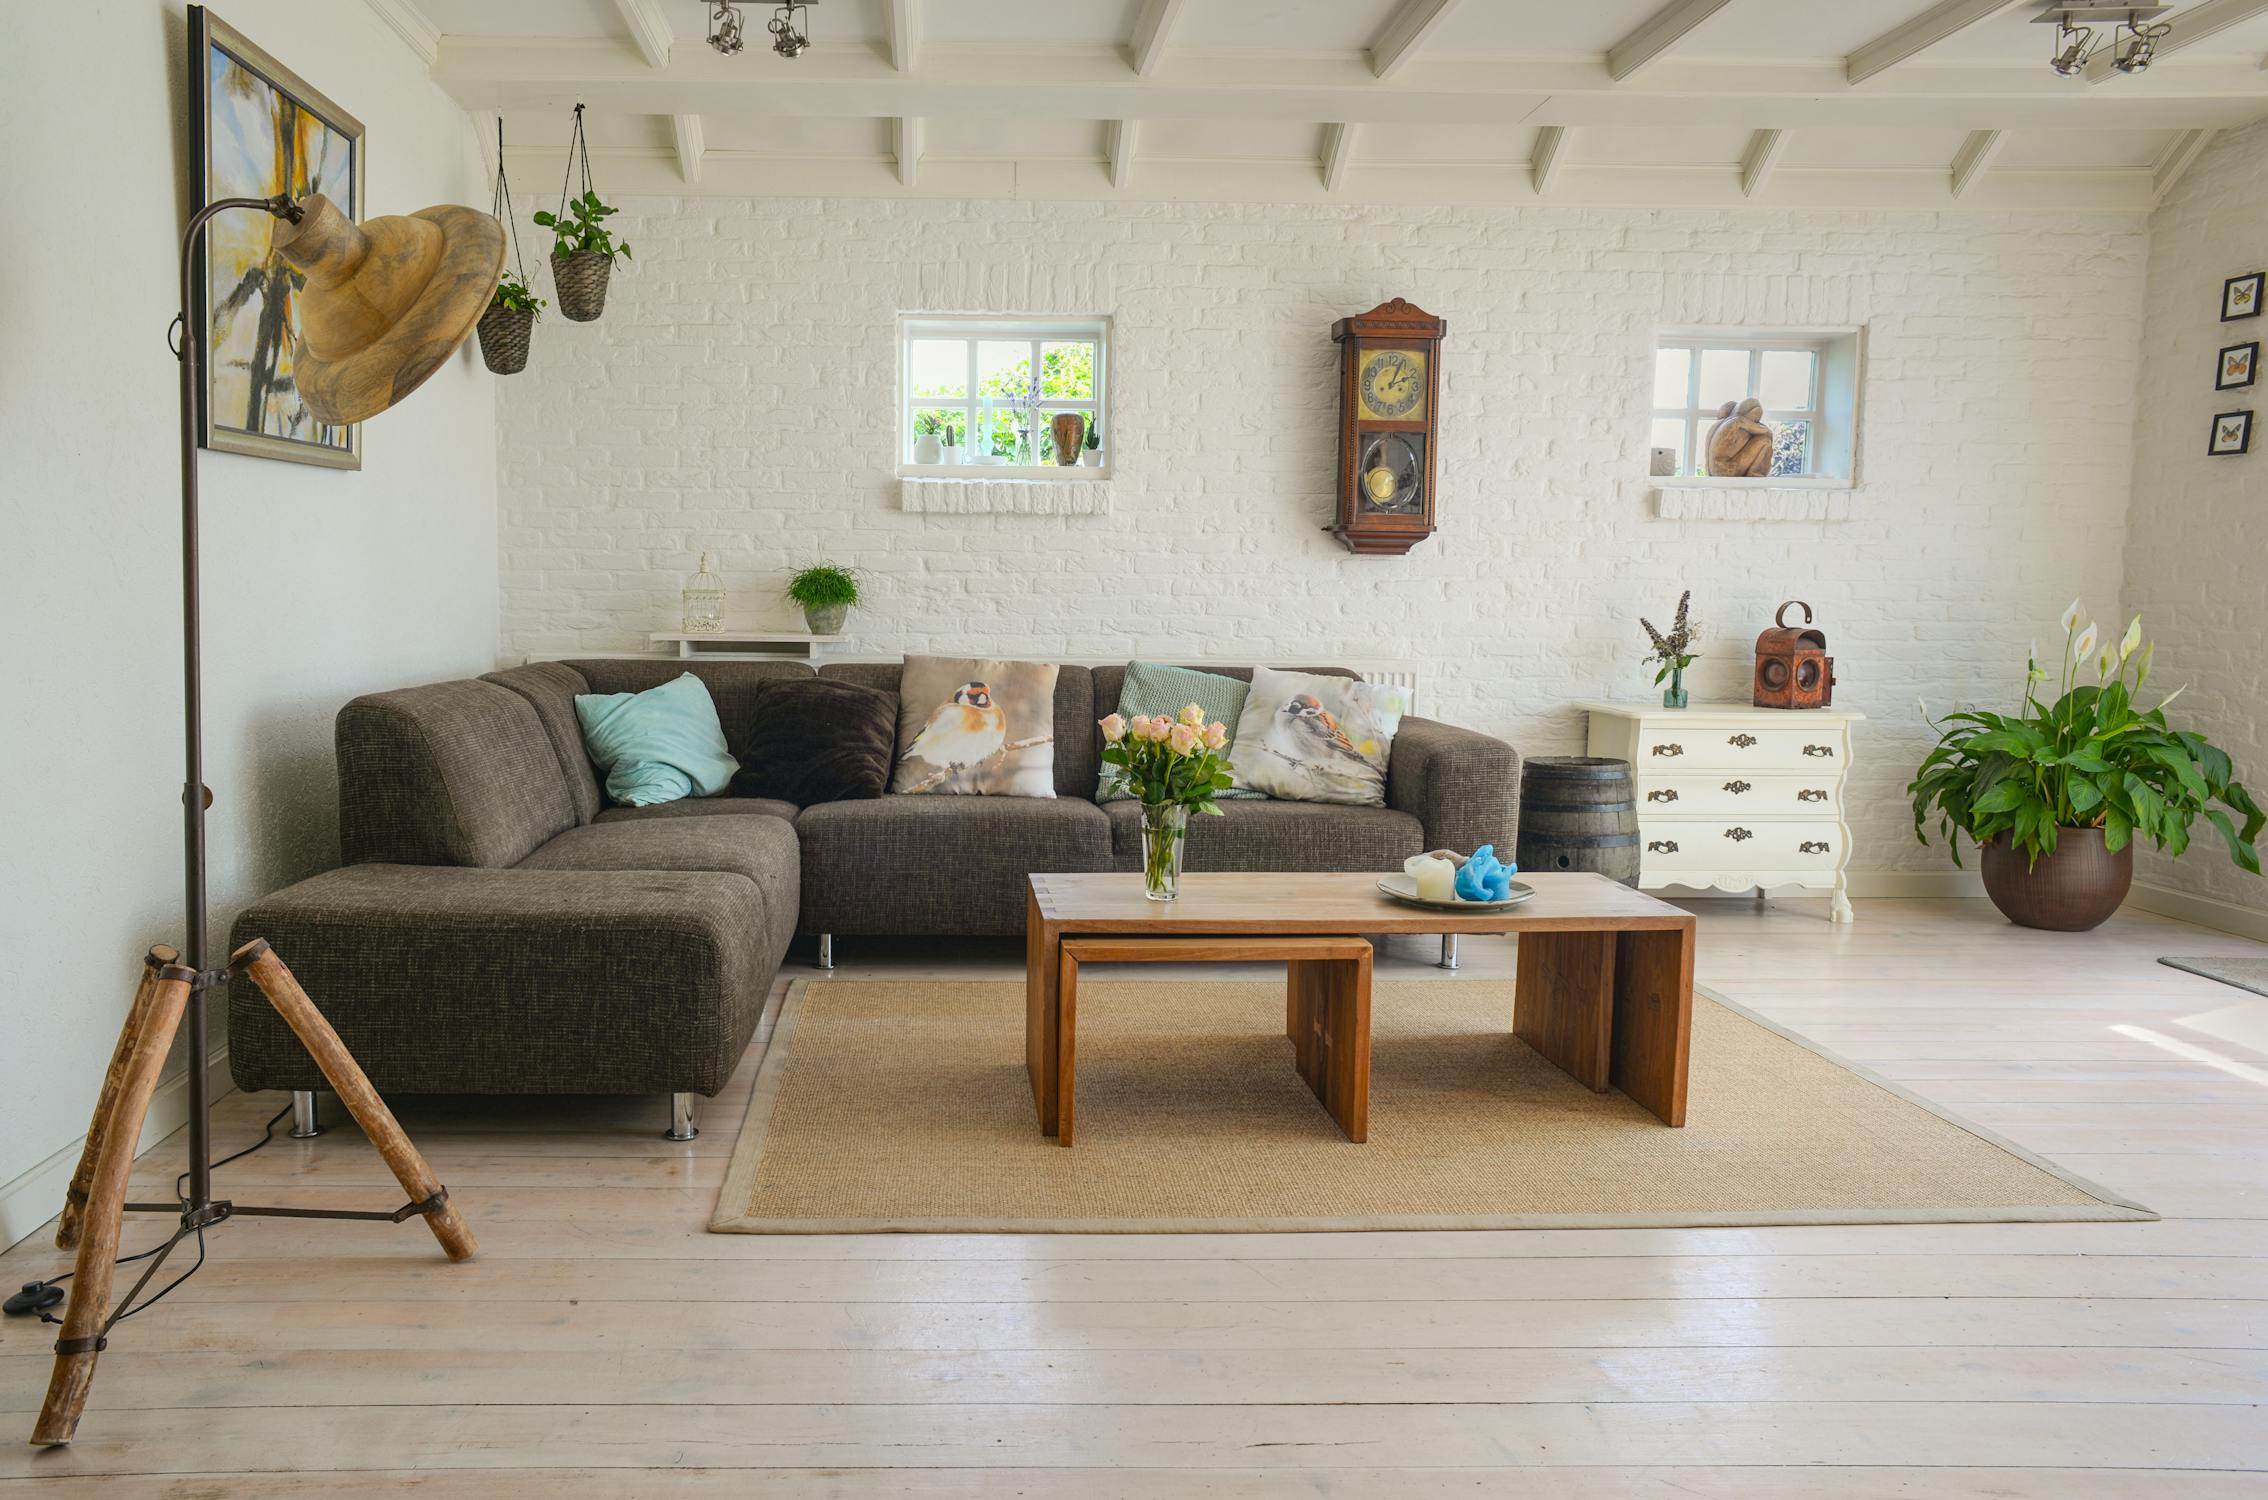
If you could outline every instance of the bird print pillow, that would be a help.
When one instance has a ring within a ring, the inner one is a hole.
[[[1237,784],[1278,799],[1353,805],[1383,806],[1391,744],[1407,706],[1406,691],[1344,678],[1287,672],[1257,667],[1232,742],[1229,770]]]
[[[1047,663],[914,656],[906,659],[900,683],[897,758],[890,785],[891,793],[1054,797],[1054,700],[1059,668]]]

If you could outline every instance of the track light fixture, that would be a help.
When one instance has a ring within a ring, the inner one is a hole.
[[[773,38],[773,50],[779,56],[792,60],[808,48],[808,0],[799,0],[799,3],[781,3],[767,27]]]
[[[2160,42],[2171,33],[2171,26],[2159,18],[2172,9],[2171,3],[2123,4],[2082,3],[2078,0],[2056,0],[2034,17],[2036,23],[2057,25],[2055,49],[2051,54],[2050,68],[2061,77],[2082,77],[2106,40],[2111,46],[2110,65],[2123,74],[2139,74],[2151,65]],[[2110,27],[2109,35],[2099,38],[2090,22]]]
[[[801,55],[809,47],[808,10],[818,0],[791,0],[778,5],[766,28],[773,39],[772,49],[777,55],[791,60]],[[745,22],[740,5],[733,0],[702,0],[708,15],[708,43],[713,49],[727,56],[740,54],[745,45]]]
[[[737,6],[726,0],[714,0],[710,5],[708,44],[719,53],[730,56],[742,52],[745,43],[743,18]]]

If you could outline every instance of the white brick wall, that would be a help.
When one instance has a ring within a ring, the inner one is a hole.
[[[2148,332],[2137,413],[2132,499],[2126,549],[2126,601],[2158,643],[2152,686],[2164,690],[2190,685],[2169,716],[2205,734],[2229,753],[2256,797],[2268,796],[2268,425],[2256,426],[2250,455],[2207,457],[2207,428],[2213,412],[2264,407],[2268,384],[2231,392],[2212,388],[2218,348],[2268,337],[2268,318],[2218,322],[2223,279],[2268,267],[2268,126],[2221,136],[2202,154],[2152,217],[2146,313]],[[2268,913],[2268,887],[2229,862],[2218,834],[2199,823],[2192,849],[2178,865],[2146,852],[2137,879]]]
[[[2075,591],[2107,605],[2118,596],[2146,240],[2139,217],[910,201],[629,199],[620,222],[636,253],[599,324],[541,323],[529,373],[500,384],[504,652],[641,646],[645,631],[675,625],[678,588],[704,548],[720,554],[736,615],[786,619],[774,596],[791,564],[824,557],[869,570],[872,598],[851,620],[863,651],[1306,658],[1411,656],[1427,662],[1429,713],[1505,735],[1531,754],[1579,748],[1578,697],[1646,693],[1639,612],[1661,620],[1687,585],[1709,630],[1695,697],[1745,697],[1752,637],[1783,597],[1813,602],[1840,664],[1839,702],[1868,712],[1855,773],[1860,868],[1939,870],[1944,854],[1914,845],[1901,790],[1925,740],[1913,705],[2008,697],[2025,653]],[[966,310],[1104,312],[1115,317],[1114,495],[1107,516],[922,515],[901,511],[893,469],[894,315]],[[1664,521],[1645,472],[1651,339],[1660,325],[1854,325],[1870,329],[1859,492],[1844,523]],[[1332,321],[1396,294],[1447,318],[1440,534],[1403,560],[1354,559],[1326,536],[1335,435]]]

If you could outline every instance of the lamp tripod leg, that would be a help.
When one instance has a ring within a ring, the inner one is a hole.
[[[477,1252],[477,1242],[458,1209],[448,1201],[442,1185],[336,1033],[282,961],[264,940],[255,940],[231,955],[230,970],[248,975],[304,1045],[342,1103],[381,1155],[412,1203],[428,1204],[422,1214],[447,1256],[454,1261],[468,1260]]]
[[[134,1054],[135,1043],[148,1024],[161,967],[178,962],[179,953],[168,945],[153,946],[145,956],[143,973],[118,1038],[85,1141],[80,1162],[73,1175],[57,1225],[55,1243],[58,1249],[73,1250],[78,1246],[99,1157],[124,1079]]]
[[[143,1123],[195,976],[172,961],[152,970],[147,1007],[139,1003],[121,1040],[122,1057],[105,1086],[107,1119],[99,1115],[91,1133],[101,1136],[89,1180],[83,1219],[77,1224],[77,1255],[50,1384],[30,1441],[47,1446],[69,1444],[87,1402],[108,1319],[128,1183]]]

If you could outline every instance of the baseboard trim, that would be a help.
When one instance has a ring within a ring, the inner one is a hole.
[[[43,1161],[0,1186],[0,1249],[10,1248],[42,1229],[58,1214],[86,1141],[83,1132]],[[185,1068],[162,1080],[152,1099],[136,1151],[140,1156],[188,1121],[188,1076]],[[208,1053],[206,1077],[210,1096],[215,1099],[233,1088],[228,1069],[228,1049],[225,1043]]]
[[[1849,895],[1854,898],[1920,900],[1925,899],[1983,899],[1985,895],[1980,875],[1973,871],[1950,869],[1942,871],[1901,872],[1895,871],[1852,871],[1848,877]],[[1650,893],[1675,895],[1677,899],[1752,899],[1745,893],[1712,888],[1673,886],[1647,887]],[[1787,886],[1768,888],[1767,896],[1827,898],[1826,888]]]
[[[2268,914],[2231,903],[2138,881],[2132,888],[2128,900],[2130,904],[2147,911],[2256,941],[2268,942]]]

